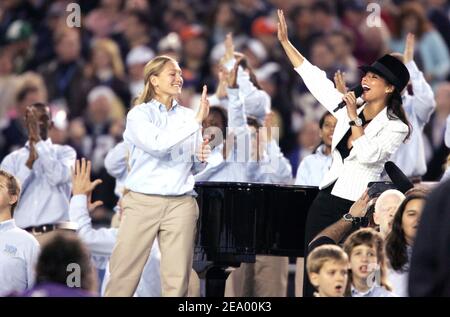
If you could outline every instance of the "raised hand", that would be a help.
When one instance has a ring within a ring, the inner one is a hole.
[[[233,58],[234,51],[234,47],[232,33],[228,33],[226,36],[224,43],[225,47],[224,63],[225,63]]]
[[[279,23],[278,21],[278,31],[277,36],[278,34],[278,39],[281,43],[285,43],[289,42],[288,35],[287,24],[285,19],[284,14],[282,10],[278,9],[277,11]]]
[[[345,78],[344,80],[345,73],[343,73],[339,70],[335,73],[334,78],[334,80],[336,87],[337,90],[343,94],[346,94],[348,90],[345,83]]]
[[[232,71],[229,72],[228,77],[228,87],[231,88],[238,88],[237,81],[237,77],[239,65],[243,58],[243,54],[242,56],[237,56],[235,64],[232,70]]]
[[[277,10],[278,18],[278,39],[291,63],[296,68],[303,64],[304,58],[300,52],[291,44],[288,38],[288,34],[287,25],[284,15],[283,10]]]
[[[204,85],[200,102],[200,104],[196,117],[197,122],[201,124],[207,117],[209,113],[209,110],[210,106],[209,101],[207,97],[207,87],[208,86]]]
[[[91,198],[93,190],[100,184],[101,184],[103,180],[97,179],[91,183],[90,177],[91,169],[91,161],[86,161],[85,157],[80,160],[76,160],[75,168],[72,168],[72,191],[73,195],[87,195],[88,210],[91,211],[104,203],[100,201],[91,202]]]
[[[227,93],[226,88],[228,85],[228,79],[229,73],[223,65],[219,65],[218,77],[219,81],[218,86],[217,84],[216,94],[219,99],[225,98],[227,97]]]
[[[405,49],[403,55],[403,61],[405,64],[413,60],[414,58],[415,37],[413,33],[408,33],[406,39]]]
[[[276,138],[278,137],[277,133],[273,133],[278,131],[278,129],[279,128],[275,127],[275,114],[271,111],[266,115],[263,126],[267,129],[267,140],[270,142],[275,136]]]

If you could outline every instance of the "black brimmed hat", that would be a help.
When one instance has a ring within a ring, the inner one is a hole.
[[[388,54],[387,54],[380,58],[371,65],[360,66],[359,69],[366,73],[368,72],[372,72],[381,76],[387,81],[391,84],[395,86],[399,93],[405,88],[409,81],[410,77],[408,70],[404,64],[398,59]]]

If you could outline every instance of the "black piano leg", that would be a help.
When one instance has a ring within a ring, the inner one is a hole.
[[[200,279],[200,292],[202,297],[224,297],[225,291],[225,284],[228,277],[231,271],[228,266],[210,266],[200,272],[197,271]]]

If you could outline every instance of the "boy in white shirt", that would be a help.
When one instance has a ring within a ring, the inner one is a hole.
[[[344,297],[348,279],[348,270],[349,264],[347,255],[338,245],[323,245],[316,248],[308,255],[307,262],[307,271],[309,279],[317,291],[313,296],[320,297]]]
[[[12,217],[20,194],[20,186],[16,178],[7,172],[0,170],[0,296],[5,296],[12,292],[18,292],[23,291],[29,288],[33,285],[35,276],[34,268],[39,252],[39,242],[30,234],[16,226],[15,221]]]

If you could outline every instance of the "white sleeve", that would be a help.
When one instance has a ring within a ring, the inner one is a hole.
[[[237,83],[239,87],[239,89],[243,95],[245,97],[249,95],[255,91],[258,90],[256,86],[252,83],[250,79],[250,75],[246,72],[244,70],[240,65],[238,68],[237,79]],[[228,71],[232,71],[236,62],[235,58],[231,58],[225,65],[225,66]]]
[[[338,113],[342,111],[346,111],[345,107],[341,109],[336,113],[333,111],[336,107],[342,100],[343,95],[336,89],[333,82],[327,78],[326,73],[310,63],[308,60],[304,59],[303,63],[298,67],[293,69],[301,76],[306,86],[313,96],[332,114],[336,117]]]
[[[413,111],[416,115],[420,122],[424,125],[429,121],[431,115],[435,109],[436,105],[434,94],[431,87],[425,79],[422,72],[418,68],[414,61],[412,61],[406,64],[405,64],[410,74],[411,81],[413,88],[414,95],[412,97],[412,103]]]
[[[75,195],[70,199],[69,213],[70,221],[76,222],[78,225],[78,233],[83,242],[86,244],[92,253],[109,255],[111,254],[117,238],[117,228],[107,228],[93,229],[92,227],[91,220],[87,206],[87,199],[86,195]]]
[[[175,130],[161,129],[149,120],[146,114],[139,110],[139,107],[136,107],[128,113],[126,127],[124,134],[124,140],[146,152],[159,157],[167,154],[173,148],[187,139],[197,132],[200,128],[200,124],[195,120],[193,116],[187,120]]]
[[[310,185],[310,171],[308,163],[307,165],[307,160],[303,159],[300,163],[298,168],[296,176],[295,185],[306,185],[304,186]]]
[[[69,146],[63,146],[56,151],[55,151],[45,142],[41,140],[36,144],[35,148],[38,155],[38,159],[35,163],[40,164],[43,168],[45,177],[51,185],[56,186],[64,184],[71,184],[71,168],[74,166],[76,158],[76,153],[74,149]]]
[[[275,140],[271,140],[268,145],[268,150],[267,157],[261,162],[259,162],[260,166],[258,172],[261,174],[256,177],[258,182],[269,183],[280,183],[287,184],[291,183],[292,179],[292,168],[289,161],[285,158]]]
[[[405,138],[408,131],[406,125],[399,125],[393,122],[389,122],[381,131],[379,134],[372,138],[370,138],[365,134],[364,134],[353,141],[353,148],[360,163],[370,165],[381,160],[381,161],[389,159],[398,148]]]
[[[125,142],[121,141],[123,142],[118,143],[114,148],[109,151],[105,158],[104,163],[106,169],[109,174],[113,177],[117,179],[122,179],[127,173],[127,164],[128,148]]]

